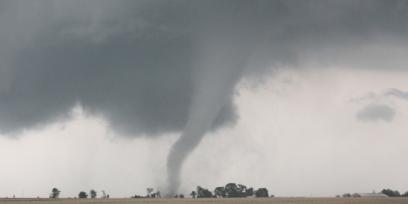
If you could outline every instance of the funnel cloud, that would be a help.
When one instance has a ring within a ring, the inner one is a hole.
[[[11,137],[25,130],[46,126],[58,120],[67,120],[71,109],[79,104],[87,114],[104,118],[113,130],[122,135],[130,137],[136,136],[159,137],[167,133],[181,133],[171,150],[167,159],[168,181],[167,190],[169,194],[177,193],[180,183],[183,163],[207,133],[232,124],[238,119],[234,102],[235,86],[242,80],[257,80],[284,68],[301,69],[303,64],[313,64],[323,67],[331,65],[340,66],[353,64],[360,69],[370,69],[407,70],[406,64],[398,53],[406,53],[406,40],[408,25],[408,6],[406,1],[394,0],[359,1],[351,0],[324,1],[320,0],[294,1],[263,0],[247,1],[202,1],[196,0],[154,1],[111,1],[105,0],[91,1],[35,0],[31,1],[8,0],[0,2],[0,114],[0,133]],[[381,106],[381,112],[386,114],[386,120],[392,120],[393,113]],[[394,91],[389,93],[406,99],[406,93]],[[363,118],[377,118],[377,114],[362,114]],[[393,49],[401,52],[388,52],[383,49]]]

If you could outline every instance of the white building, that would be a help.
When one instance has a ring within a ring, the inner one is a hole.
[[[360,193],[359,195],[362,197],[388,197],[388,196],[382,193]]]

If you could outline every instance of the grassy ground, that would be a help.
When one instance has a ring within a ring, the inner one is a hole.
[[[59,199],[55,200],[49,199],[0,199],[0,204],[21,204],[25,203],[34,204],[46,203],[53,204],[71,204],[92,203],[115,204],[135,204],[148,203],[152,204],[161,203],[174,204],[178,203],[193,204],[213,204],[217,203],[224,204],[248,204],[252,203],[265,204],[384,204],[388,203],[397,204],[408,204],[408,198],[271,198],[263,199],[245,198],[240,199],[110,199],[106,200],[96,199]]]

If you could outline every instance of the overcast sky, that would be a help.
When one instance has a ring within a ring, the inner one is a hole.
[[[57,1],[37,0],[29,1],[0,1],[0,197],[23,196],[48,196],[52,187],[58,187],[64,196],[76,196],[80,190],[104,190],[113,196],[143,195],[147,187],[165,189],[169,184],[180,185],[177,192],[188,193],[198,185],[210,188],[235,182],[255,187],[267,187],[271,193],[280,196],[331,196],[348,192],[369,192],[387,187],[408,192],[408,186],[403,177],[408,168],[403,156],[407,155],[408,89],[407,30],[408,6],[405,1],[301,1],[256,1],[252,4],[245,1]],[[175,180],[168,180],[167,174],[174,175]]]

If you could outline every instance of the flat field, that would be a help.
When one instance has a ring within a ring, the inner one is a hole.
[[[408,198],[271,198],[263,199],[245,198],[240,199],[108,199],[104,200],[100,199],[40,199],[0,199],[0,204],[23,204],[27,203],[32,204],[38,204],[42,203],[53,204],[80,204],[85,203],[120,204],[140,204],[144,203],[151,204],[162,204],[160,203],[173,204],[179,203],[186,204],[217,204],[215,203],[224,204],[249,204],[253,203],[258,204],[385,204],[389,203],[396,204],[408,204]]]

